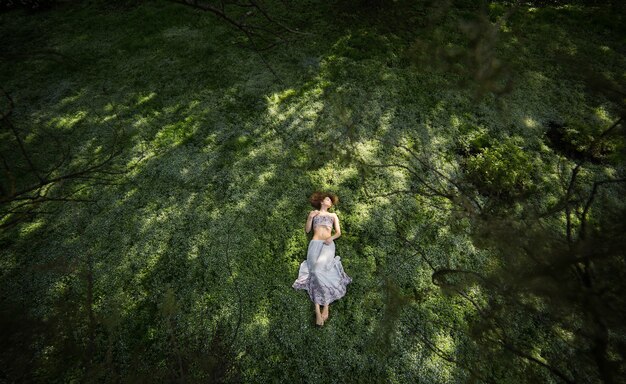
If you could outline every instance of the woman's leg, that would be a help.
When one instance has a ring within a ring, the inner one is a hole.
[[[320,311],[320,305],[316,303],[315,306],[316,320],[316,324],[321,326],[322,325],[324,324],[324,320]]]

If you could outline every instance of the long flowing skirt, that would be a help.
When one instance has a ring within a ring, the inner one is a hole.
[[[339,256],[335,256],[335,244],[326,245],[323,240],[311,240],[309,244],[307,255],[307,260],[301,263],[298,277],[294,283],[293,288],[306,290],[314,303],[322,305],[327,305],[341,298],[345,295],[347,286],[352,280],[344,271],[341,261]]]

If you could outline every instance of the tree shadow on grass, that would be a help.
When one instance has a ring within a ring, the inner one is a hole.
[[[450,91],[430,93],[429,89],[450,85],[444,78],[412,76],[406,84],[401,69],[379,61],[388,52],[383,48],[375,58],[359,57],[355,50],[371,39],[361,31],[337,39],[329,51],[316,52],[322,57],[316,71],[278,87],[272,84],[270,75],[239,75],[262,67],[256,59],[244,67],[233,65],[218,85],[216,71],[200,81],[204,72],[179,55],[172,62],[136,55],[119,68],[135,78],[104,76],[76,95],[65,94],[47,101],[58,106],[40,117],[42,122],[89,105],[90,115],[71,126],[76,130],[91,129],[77,140],[81,145],[114,118],[130,128],[129,158],[147,156],[117,187],[102,189],[99,207],[71,207],[38,223],[28,231],[14,232],[15,239],[7,240],[14,263],[1,278],[7,311],[18,314],[6,329],[25,337],[11,352],[21,356],[22,365],[6,376],[24,375],[33,356],[37,356],[36,377],[103,378],[114,381],[121,378],[201,381],[211,377],[229,381],[323,379],[346,382],[354,378],[371,381],[402,376],[438,380],[434,351],[415,347],[422,339],[405,337],[404,315],[398,314],[392,286],[399,286],[403,297],[430,284],[420,261],[397,262],[396,256],[403,255],[402,245],[380,234],[394,227],[380,224],[397,204],[372,202],[364,193],[354,155],[366,160],[385,159],[384,143],[417,137],[427,152],[449,136],[450,114],[471,121],[476,110],[462,97],[453,99]],[[331,307],[331,321],[320,331],[313,327],[312,308],[307,296],[290,288],[306,252],[306,238],[301,231],[307,211],[306,198],[314,189],[331,189],[344,198],[339,208],[345,232],[337,247],[347,272],[354,279],[345,298]],[[450,302],[432,294],[431,309],[421,307],[409,314],[432,326],[424,331],[430,341],[445,333],[435,320],[437,311]],[[163,26],[166,40],[195,29],[179,26],[178,22]],[[149,43],[127,40],[124,50],[151,50]],[[462,368],[454,367],[446,371],[452,377],[465,377]],[[386,366],[386,358],[402,355],[398,364]],[[430,363],[429,372],[420,371],[416,361]],[[165,69],[178,61],[183,74]],[[216,64],[225,59],[202,53]],[[87,80],[93,67],[74,80]],[[114,93],[103,97],[97,84]],[[229,51],[226,57],[250,60]],[[416,281],[399,272],[406,268]],[[22,250],[31,260],[16,257]],[[40,358],[45,347],[54,351]],[[95,143],[86,146],[86,151],[95,151]],[[25,332],[22,325],[37,324]]]

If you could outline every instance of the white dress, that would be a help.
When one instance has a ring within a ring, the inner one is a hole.
[[[298,276],[292,288],[306,290],[314,303],[322,305],[328,305],[334,301],[343,297],[346,292],[347,286],[352,280],[344,271],[340,257],[335,255],[335,244],[326,245],[323,240],[311,240],[308,247],[307,260],[301,263]],[[319,224],[319,221],[323,221],[323,216],[316,224],[317,215],[313,220],[314,227]]]

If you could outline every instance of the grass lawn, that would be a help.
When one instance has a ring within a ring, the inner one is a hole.
[[[0,34],[11,59],[0,59],[0,85],[15,102],[11,118],[40,168],[50,168],[69,146],[75,158],[56,173],[82,167],[90,157],[104,156],[112,146],[121,150],[114,167],[128,170],[111,184],[91,186],[78,194],[97,203],[49,202],[49,212],[0,233],[0,286],[4,350],[1,381],[58,382],[168,382],[359,382],[436,383],[467,382],[473,374],[461,367],[488,358],[465,333],[477,312],[471,304],[432,285],[433,268],[488,270],[494,266],[490,253],[473,245],[468,220],[459,219],[450,203],[441,198],[388,193],[414,187],[410,175],[396,167],[365,169],[363,165],[402,162],[408,157],[392,144],[401,143],[428,157],[444,173],[454,175],[459,141],[485,137],[517,149],[548,190],[559,189],[559,157],[543,140],[549,121],[607,126],[616,118],[616,104],[584,86],[585,67],[616,81],[626,80],[625,41],[615,21],[599,10],[575,7],[519,9],[500,26],[486,56],[461,57],[467,65],[445,63],[431,47],[472,47],[471,24],[462,24],[467,10],[451,10],[434,25],[427,22],[428,8],[411,8],[406,24],[389,24],[392,13],[358,14],[341,5],[294,5],[292,24],[311,34],[290,36],[290,41],[259,54],[245,46],[242,34],[212,15],[164,1],[147,1],[131,7],[104,6],[102,2],[66,2],[51,10],[31,14],[18,10],[0,14]],[[331,320],[320,330],[314,326],[313,306],[305,293],[291,289],[310,240],[302,230],[310,208],[306,198],[316,189],[338,193],[343,236],[335,244],[351,283],[346,296],[331,306]],[[512,356],[501,358],[511,363],[490,368],[496,382],[553,381],[548,371]],[[543,345],[537,336],[536,356],[568,355],[569,349],[557,344]],[[478,81],[474,63],[502,66]],[[20,154],[7,148],[11,132],[3,129],[1,149],[21,162]],[[506,12],[506,8],[490,7],[492,21]],[[522,321],[511,332],[532,332]],[[621,172],[616,166],[606,166],[602,172]],[[61,139],[58,143],[48,138],[45,131]],[[549,205],[549,194],[536,203]]]

